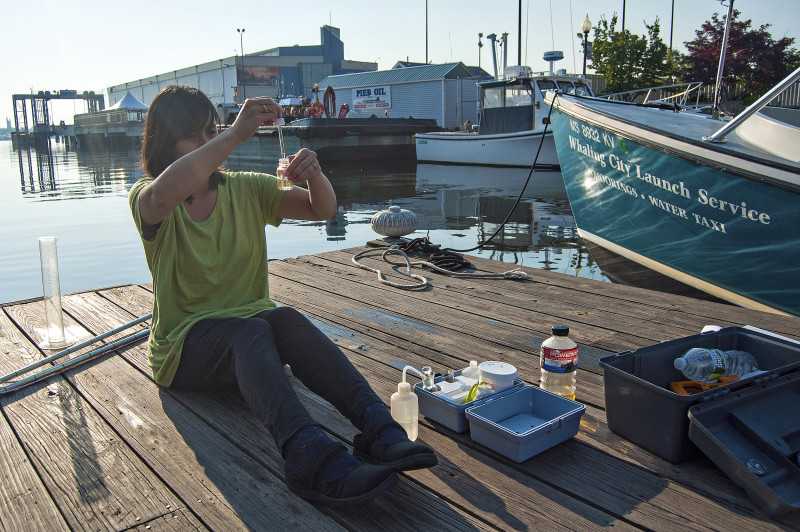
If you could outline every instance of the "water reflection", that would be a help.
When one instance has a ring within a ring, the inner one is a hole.
[[[42,142],[38,148],[27,148],[18,150],[18,159],[20,172],[21,186],[23,194],[28,193],[36,193],[55,190],[56,188],[55,170],[51,145],[48,137],[45,142]],[[35,172],[38,180],[34,181],[34,171],[33,160],[36,160]]]
[[[433,243],[471,255],[601,280],[607,280],[578,236],[559,172],[534,173],[523,195],[519,196],[528,174],[525,169],[504,169],[435,165],[418,165],[414,159],[364,163],[358,161],[324,167],[337,193],[339,204],[337,216],[326,222],[285,221],[280,227],[266,230],[270,258],[279,259],[355,247],[380,237],[371,230],[370,220],[375,213],[394,205],[414,211],[419,219],[419,229],[412,236],[426,236]],[[133,183],[142,176],[138,151],[112,152],[76,152],[57,142],[37,149],[12,150],[8,141],[0,141],[0,209],[17,222],[14,233],[4,240],[6,259],[0,266],[0,303],[34,297],[41,292],[36,238],[50,234],[58,236],[62,287],[64,293],[120,284],[150,282],[140,243],[127,206],[127,193]],[[273,171],[258,163],[227,165],[231,171]],[[475,247],[488,240],[481,249]]]
[[[34,197],[38,200],[61,200],[81,198],[110,194],[126,194],[131,185],[143,175],[140,166],[139,152],[133,151],[111,152],[97,152],[77,151],[66,145],[46,138],[36,147],[21,148],[16,150],[19,168],[22,195]]]

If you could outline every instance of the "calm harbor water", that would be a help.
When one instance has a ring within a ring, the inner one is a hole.
[[[34,150],[12,150],[10,141],[0,141],[0,206],[4,260],[0,264],[0,304],[42,296],[42,286],[38,242],[39,236],[58,236],[58,255],[61,292],[66,293],[121,284],[150,282],[151,278],[127,203],[128,189],[142,176],[137,152],[84,153],[65,149],[63,144],[52,142],[50,154]],[[339,212],[333,220],[321,223],[286,221],[278,228],[267,227],[266,235],[270,260],[360,246],[380,236],[371,231],[370,220],[375,213],[394,205],[414,211],[419,219],[419,229],[412,236],[427,236],[433,243],[455,249],[470,249],[493,234],[511,209],[528,175],[527,170],[429,165],[419,165],[414,160],[365,165],[357,162],[348,165],[324,167],[337,193]],[[519,205],[501,233],[483,249],[466,254],[599,280],[609,280],[595,263],[577,233],[559,172],[535,173]],[[230,170],[274,170],[270,165],[249,164],[227,165]]]

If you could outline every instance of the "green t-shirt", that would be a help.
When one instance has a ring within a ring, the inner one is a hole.
[[[137,229],[142,240],[147,263],[152,275],[154,296],[153,316],[148,348],[149,360],[156,382],[163,386],[170,386],[179,364],[184,339],[192,326],[202,319],[228,317],[248,317],[277,306],[269,298],[268,273],[265,228],[267,224],[277,226],[281,223],[278,214],[284,192],[278,189],[274,176],[247,172],[226,173],[225,183],[219,185],[216,204],[210,216],[202,222],[194,222],[182,203],[165,217],[152,240],[144,239],[138,205],[139,193],[153,178],[143,178],[135,183],[129,192],[129,203]]]

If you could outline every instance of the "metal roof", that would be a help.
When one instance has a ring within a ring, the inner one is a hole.
[[[408,82],[448,79],[469,78],[476,77],[462,62],[452,63],[394,68],[390,70],[376,71],[328,76],[319,83],[320,89],[329,86],[335,88],[345,88]]]

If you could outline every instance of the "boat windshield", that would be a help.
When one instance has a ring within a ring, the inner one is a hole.
[[[537,80],[536,82],[538,86],[540,91],[543,93],[548,90],[553,90],[554,92],[558,88],[555,82],[551,80]]]
[[[516,107],[528,105],[532,105],[532,100],[529,86],[522,84],[514,84],[505,86],[485,88],[484,97],[484,107],[488,109],[508,107]]]
[[[592,93],[590,87],[582,81],[552,80],[537,80],[539,90],[543,92],[549,90],[554,91],[559,90],[567,94],[575,94],[579,95],[592,96]]]

